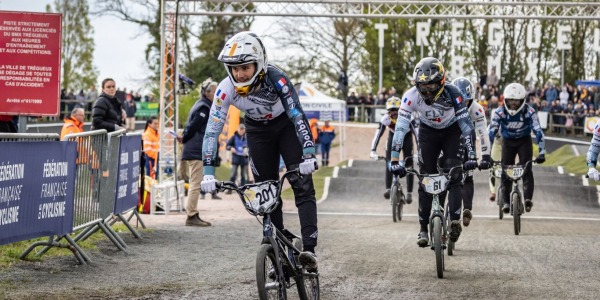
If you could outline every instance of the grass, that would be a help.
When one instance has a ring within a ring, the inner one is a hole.
[[[324,167],[322,166],[312,175],[313,179],[313,183],[315,188],[316,198],[317,200],[320,199],[324,192],[325,178],[329,176],[330,177],[333,175],[334,166],[330,166]],[[283,191],[281,195],[282,199],[287,200],[294,200],[294,194],[290,186]],[[346,165],[348,161],[344,161],[339,163],[338,162],[338,166]]]
[[[10,268],[10,266],[20,261],[20,256],[32,243],[39,241],[47,241],[48,237],[39,238],[17,242],[0,246],[0,272],[4,269]],[[67,256],[73,256],[73,253],[69,249],[53,247],[42,256],[37,256],[35,251],[40,251],[44,248],[42,246],[36,248],[27,256],[26,261],[43,261],[46,257]],[[106,235],[100,230],[84,241],[79,241],[78,244],[84,251],[96,250],[99,242],[107,239]],[[121,224],[116,224],[111,227],[117,232],[121,232],[128,231],[125,225]],[[60,243],[67,243],[63,238]],[[73,236],[80,232],[78,230]]]
[[[587,170],[586,155],[582,155],[576,156],[573,152],[570,145],[565,145],[547,155],[547,159],[543,166],[561,166],[564,168],[566,173],[573,173],[579,175],[587,174]]]

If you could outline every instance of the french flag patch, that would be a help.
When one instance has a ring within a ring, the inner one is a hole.
[[[410,106],[412,102],[409,100],[407,99],[409,98],[404,98],[403,102],[407,104],[409,106]]]
[[[480,107],[478,110],[477,112],[476,110],[475,114],[478,116],[483,113],[483,111]]]
[[[225,99],[226,95],[226,94],[219,89],[216,94],[216,96],[222,99],[223,100]]]
[[[278,82],[277,80],[277,85],[280,89],[288,83],[286,82],[285,78],[281,78],[281,80],[280,78]]]
[[[455,103],[459,105],[462,103],[462,98],[463,97],[459,96],[455,99]]]

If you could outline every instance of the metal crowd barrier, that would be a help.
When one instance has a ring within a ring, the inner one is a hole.
[[[42,246],[46,246],[44,252],[53,247],[65,248],[71,250],[78,261],[83,264],[90,259],[68,234],[64,236],[56,237],[53,235],[48,237],[48,241],[39,241],[32,244],[21,254],[20,258],[25,259],[30,252],[37,247]],[[30,133],[0,133],[0,142],[22,142],[45,141],[60,141],[60,135],[54,133],[50,134]],[[68,244],[58,243],[64,237]],[[38,254],[42,255],[43,253]]]

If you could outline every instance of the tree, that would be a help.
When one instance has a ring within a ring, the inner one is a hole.
[[[54,7],[47,5],[46,12],[53,12],[62,13],[62,46],[61,61],[62,65],[61,76],[62,88],[67,90],[72,89],[83,89],[96,84],[97,80],[98,72],[93,63],[93,54],[95,46],[93,38],[93,29],[90,23],[87,0],[54,0]]]

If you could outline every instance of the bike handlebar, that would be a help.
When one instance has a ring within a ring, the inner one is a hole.
[[[421,173],[415,169],[413,168],[408,168],[406,169],[407,173],[411,173],[415,175],[421,180],[426,177],[430,176],[439,175],[443,175],[447,177],[448,178],[450,178],[454,171],[458,169],[459,170],[463,170],[463,166],[461,165],[457,165],[459,166],[452,167],[448,172],[444,172],[444,171],[438,168],[439,173],[435,174],[427,174]]]

